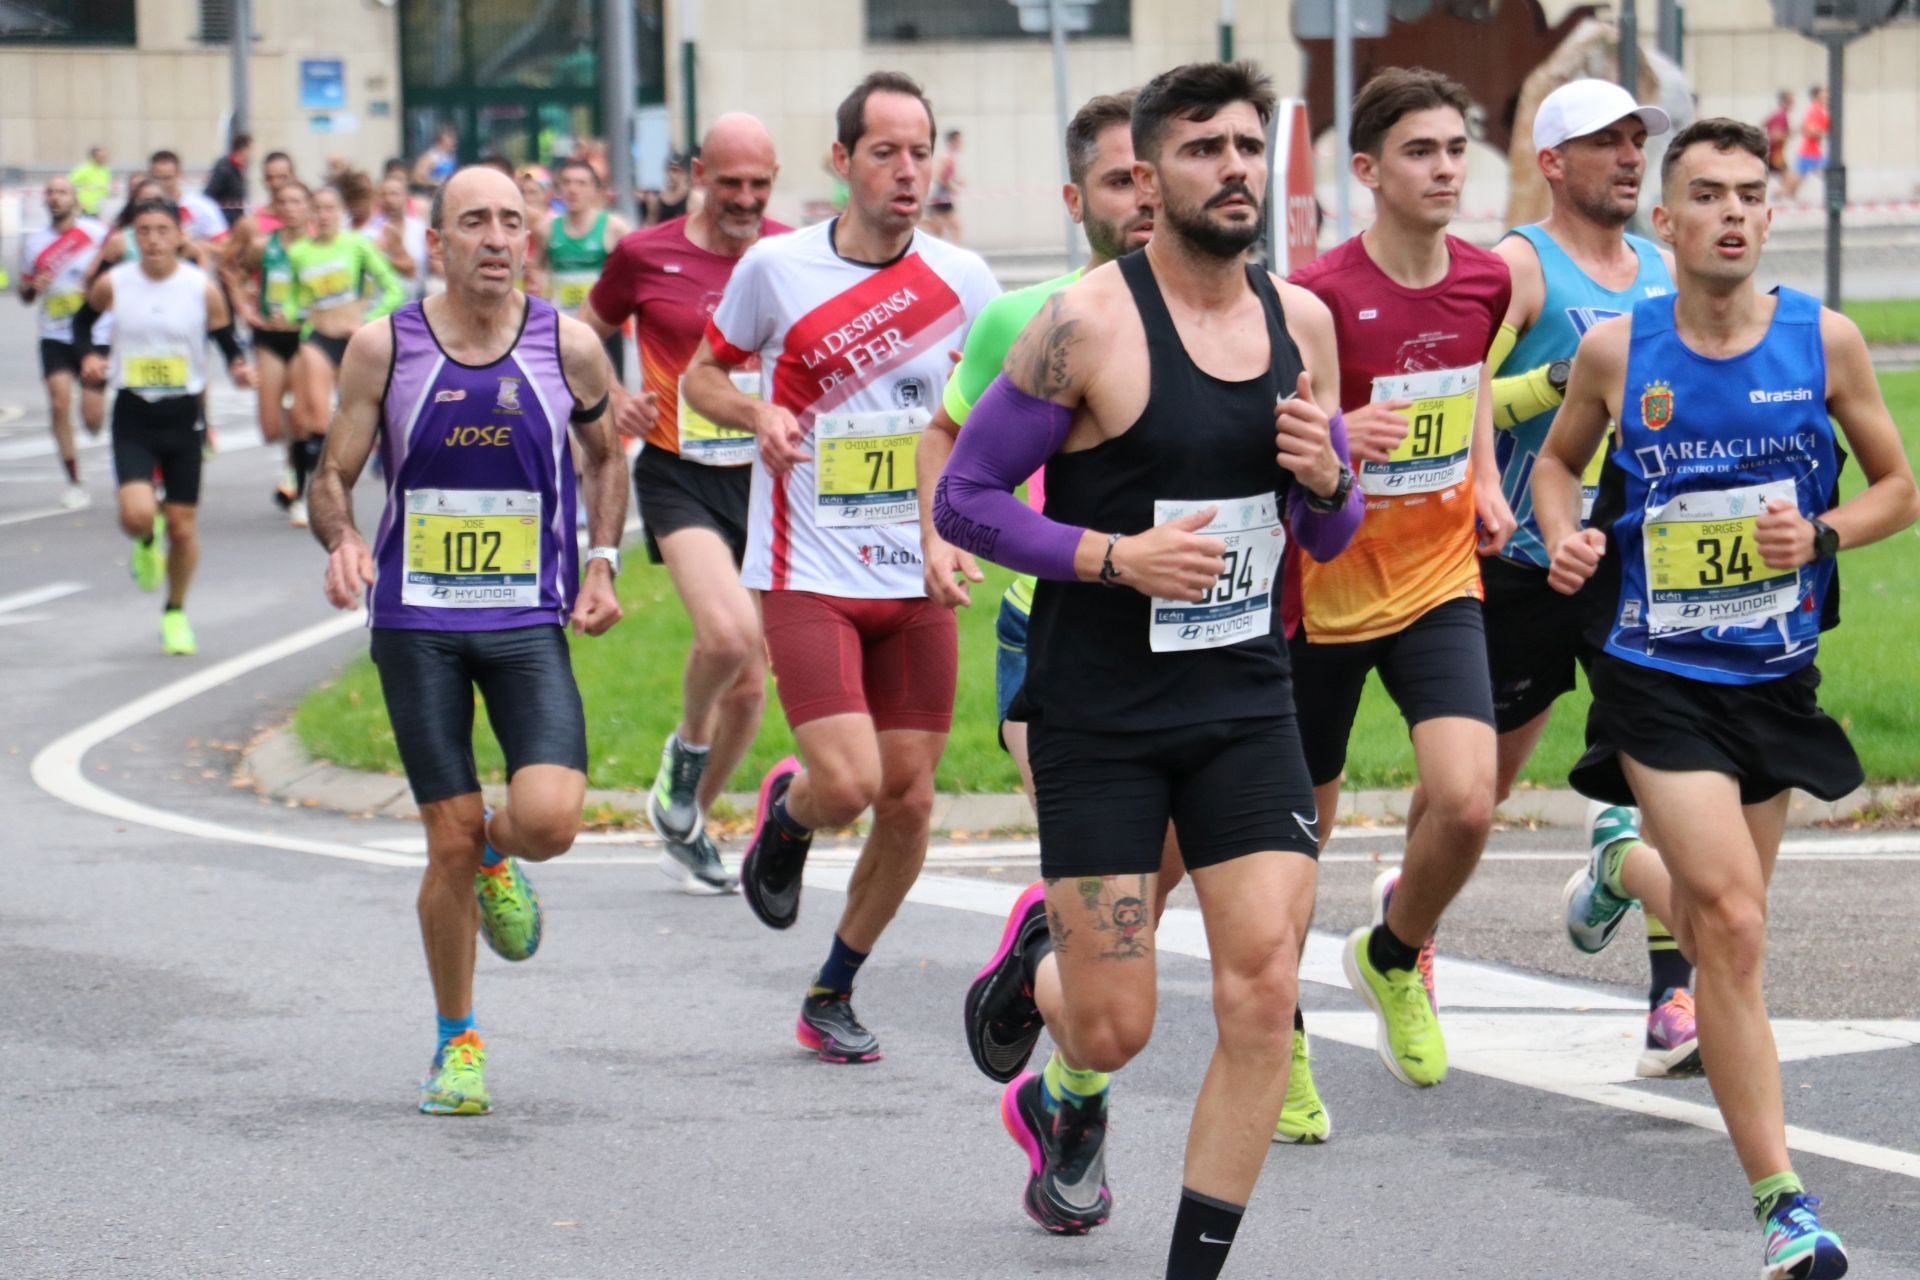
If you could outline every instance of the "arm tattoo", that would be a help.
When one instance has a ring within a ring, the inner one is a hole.
[[[1149,959],[1152,955],[1151,938],[1151,896],[1147,875],[1080,877],[1074,883],[1100,949],[1096,958],[1107,960]],[[1073,930],[1065,924],[1058,909],[1049,906],[1049,925],[1057,952],[1064,950]]]
[[[1078,329],[1082,323],[1077,319],[1063,316],[1062,298],[1057,294],[1048,299],[1046,328],[1030,342],[1023,342],[1026,365],[1024,372],[1030,393],[1042,398],[1052,398],[1070,386],[1071,349],[1079,340]]]

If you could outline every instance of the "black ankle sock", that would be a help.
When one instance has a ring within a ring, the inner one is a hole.
[[[1670,944],[1666,949],[1656,949],[1651,944],[1648,952],[1651,976],[1649,994],[1649,1007],[1657,1007],[1668,990],[1675,988],[1692,988],[1693,968],[1676,946]]]
[[[326,437],[325,433],[318,433],[296,443],[292,451],[292,459],[296,482],[296,495],[305,497],[310,476],[317,468],[323,453]]]
[[[784,793],[770,805],[770,814],[777,829],[788,838],[797,840],[806,838],[811,835],[811,830],[799,824],[787,809],[786,797]]]
[[[1245,1208],[1183,1188],[1177,1211],[1166,1271],[1166,1280],[1216,1280],[1225,1264]]]
[[[1418,961],[1419,950],[1418,946],[1409,946],[1398,938],[1389,927],[1383,923],[1370,931],[1368,943],[1368,960],[1375,969],[1383,973],[1390,969],[1412,969]]]
[[[1305,1028],[1303,1011],[1297,1004],[1294,1013],[1294,1030],[1304,1032]]]

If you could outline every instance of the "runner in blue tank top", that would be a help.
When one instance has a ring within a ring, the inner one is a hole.
[[[343,358],[338,409],[324,459],[310,486],[312,528],[330,554],[325,590],[336,607],[352,607],[367,589],[371,644],[398,747],[429,841],[418,909],[438,1011],[438,1044],[419,1104],[428,1114],[483,1114],[491,1109],[472,1001],[475,929],[503,959],[524,960],[536,951],[543,931],[539,900],[518,865],[566,853],[578,831],[588,758],[581,701],[571,670],[565,627],[599,636],[622,616],[613,588],[625,510],[625,472],[607,406],[611,370],[592,330],[513,288],[527,243],[524,199],[511,179],[483,166],[456,173],[434,197],[429,237],[444,253],[448,290],[356,332]],[[485,810],[472,752],[474,690],[478,686],[507,762],[508,798],[503,809]],[[373,548],[356,531],[348,496],[377,442],[385,467],[387,500]],[[583,486],[593,541],[583,583],[575,534],[576,486],[568,423],[584,451]]]
[[[1551,590],[1528,485],[1532,469],[1564,392],[1573,354],[1582,335],[1599,322],[1627,313],[1637,301],[1671,292],[1671,273],[1663,249],[1624,230],[1639,205],[1648,135],[1666,132],[1670,121],[1658,107],[1642,107],[1618,84],[1589,78],[1560,86],[1541,103],[1532,126],[1538,164],[1552,194],[1551,214],[1544,222],[1517,228],[1495,248],[1512,272],[1513,299],[1496,348],[1496,457],[1518,528],[1500,555],[1483,560],[1484,615],[1498,739],[1497,797],[1504,802],[1546,728],[1555,700],[1576,686],[1576,667],[1589,665],[1598,647],[1588,642],[1584,618],[1600,587],[1567,598]],[[1636,900],[1642,904],[1650,973],[1648,1022],[1635,1073],[1646,1078],[1700,1072],[1690,967],[1665,924],[1669,883],[1656,853],[1641,840],[1632,808],[1595,805],[1589,810],[1589,859],[1567,882],[1561,911],[1573,946],[1591,954],[1610,943]],[[1592,505],[1597,468],[1588,469],[1583,510]]]
[[[1594,662],[1587,751],[1570,777],[1581,793],[1610,804],[1640,803],[1673,881],[1671,925],[1699,969],[1700,1055],[1752,1190],[1754,1214],[1766,1233],[1763,1275],[1776,1280],[1830,1280],[1848,1269],[1839,1238],[1823,1228],[1788,1159],[1778,1063],[1763,992],[1767,889],[1793,786],[1836,800],[1864,779],[1845,732],[1817,706],[1814,656],[1836,552],[1892,536],[1920,517],[1920,497],[1857,327],[1791,289],[1760,295],[1751,282],[1768,229],[1766,138],[1755,126],[1710,118],[1679,132],[1665,155],[1655,229],[1675,250],[1677,295],[1646,300],[1583,338],[1563,405],[1533,472],[1533,494],[1554,588],[1571,595],[1605,562],[1618,566],[1604,651]],[[1612,421],[1619,423],[1594,527],[1579,527],[1581,475]],[[1835,450],[1832,415],[1869,481],[1864,491],[1832,507]]]

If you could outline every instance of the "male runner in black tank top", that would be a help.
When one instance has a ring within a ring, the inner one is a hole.
[[[1059,1049],[1043,1073],[1014,1077],[1002,1097],[1002,1120],[1029,1157],[1026,1211],[1055,1233],[1081,1233],[1105,1221],[1112,1203],[1103,1175],[1107,1077],[1145,1047],[1155,1014],[1153,901],[1164,831],[1174,822],[1210,937],[1219,1040],[1194,1114],[1167,1276],[1217,1277],[1266,1153],[1286,1087],[1300,950],[1315,893],[1316,815],[1292,709],[1287,653],[1272,603],[1279,596],[1283,525],[1318,558],[1335,553],[1358,524],[1359,504],[1327,414],[1337,400],[1337,364],[1329,312],[1308,293],[1245,265],[1266,184],[1265,126],[1274,102],[1269,80],[1248,64],[1196,64],[1159,76],[1142,91],[1132,115],[1137,180],[1163,209],[1150,247],[1060,290],[1022,335],[960,436],[935,496],[938,531],[953,544],[1038,576],[1026,687],[1044,878],[1018,899],[996,955],[968,992],[968,1039],[983,1072],[1005,1081],[1023,1066],[1043,1021]],[[1042,460],[1049,476],[1045,517],[1012,499],[1011,490]]]

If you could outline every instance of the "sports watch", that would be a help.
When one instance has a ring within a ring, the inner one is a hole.
[[[621,554],[619,548],[611,546],[595,546],[589,548],[586,554],[585,565],[595,560],[604,560],[608,562],[611,575],[617,578],[621,569]]]
[[[1813,528],[1814,538],[1814,560],[1829,560],[1835,558],[1840,548],[1840,537],[1837,531],[1820,519],[1810,517],[1809,522]]]
[[[1344,463],[1340,467],[1339,478],[1333,493],[1323,499],[1308,488],[1302,486],[1305,503],[1310,510],[1323,514],[1335,512],[1343,508],[1349,496],[1354,480],[1354,473],[1351,467]]]
[[[1555,392],[1563,395],[1570,379],[1571,359],[1562,358],[1551,362],[1547,369],[1547,381]]]

